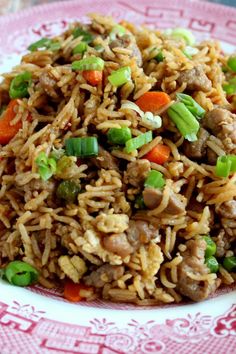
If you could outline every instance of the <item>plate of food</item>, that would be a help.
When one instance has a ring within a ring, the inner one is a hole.
[[[198,1],[167,1],[163,3],[139,0],[132,4],[127,1],[110,2],[104,1],[69,1],[34,7],[16,14],[0,18],[0,70],[2,77],[0,87],[0,353],[141,353],[188,353],[205,352],[233,353],[236,346],[236,252],[236,102],[235,9]]]

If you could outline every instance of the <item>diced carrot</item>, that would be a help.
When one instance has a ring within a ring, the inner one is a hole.
[[[80,291],[83,290],[91,290],[91,287],[89,287],[83,284],[77,284],[71,281],[72,280],[68,280],[65,282],[64,291],[64,298],[72,302],[78,302],[82,300],[82,296],[80,295]]]
[[[168,104],[171,100],[169,96],[169,95],[164,92],[158,92],[152,91],[154,92],[147,92],[140,97],[135,103],[138,105],[141,110],[145,112],[149,111],[150,112],[155,113],[162,107]]]
[[[17,124],[11,125],[11,121],[15,118],[16,114],[16,108],[18,105],[17,99],[10,101],[6,110],[3,114],[2,118],[0,120],[0,144],[7,144],[16,134],[22,126],[22,122],[21,120],[16,123]]]
[[[84,71],[83,72],[83,76],[88,83],[93,86],[96,86],[102,82],[103,77],[103,73],[102,71],[92,70],[86,70]]]
[[[161,165],[165,163],[168,159],[170,154],[170,150],[169,146],[161,144],[157,144],[156,146],[143,157],[151,162],[153,162]]]

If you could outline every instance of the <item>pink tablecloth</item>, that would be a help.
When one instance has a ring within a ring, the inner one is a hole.
[[[56,0],[0,0],[0,15],[2,15],[13,12],[16,12],[22,9],[29,8],[27,7],[33,6],[39,4],[49,3]],[[57,0],[59,1],[61,0]]]
[[[6,14],[7,13],[16,12],[22,9],[39,4],[49,3],[54,1],[62,1],[60,0],[0,0],[0,15]],[[217,3],[221,3],[227,5],[236,6],[236,1],[234,0],[207,0],[209,1]],[[85,0],[80,0],[83,1],[87,1]]]

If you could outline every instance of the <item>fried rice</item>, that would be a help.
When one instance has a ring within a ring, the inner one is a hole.
[[[221,286],[235,284],[235,272],[227,270],[223,264],[224,258],[236,256],[236,175],[232,173],[225,177],[217,177],[215,165],[219,156],[236,154],[236,116],[233,112],[234,96],[228,97],[222,87],[229,74],[222,71],[227,65],[228,56],[223,53],[219,43],[213,40],[192,45],[194,54],[188,54],[189,46],[184,39],[165,32],[141,27],[122,21],[120,25],[125,33],[116,32],[117,24],[112,18],[92,13],[90,24],[73,23],[68,30],[52,40],[59,45],[56,50],[49,47],[36,49],[23,56],[20,64],[9,73],[3,75],[4,79],[0,85],[0,105],[3,109],[2,118],[10,101],[9,91],[14,77],[27,71],[32,76],[27,97],[18,97],[11,126],[20,126],[15,135],[0,146],[0,266],[3,270],[13,260],[20,260],[34,267],[39,273],[38,282],[44,287],[64,286],[68,279],[81,286],[80,295],[85,301],[99,298],[116,302],[130,302],[140,305],[151,305],[180,302],[185,298],[198,301],[208,298]],[[170,108],[177,100],[177,93],[189,94],[205,111],[205,115],[199,122],[198,140],[192,142],[186,140],[168,114]],[[165,92],[169,97],[169,102],[152,113],[161,119],[161,127],[157,128],[147,123],[129,103],[135,102],[147,92]],[[107,137],[110,129],[119,129],[127,127],[134,138],[151,131],[153,140],[129,152],[123,146],[109,142]],[[67,140],[88,136],[96,138],[99,146],[98,155],[91,157],[68,156],[65,146]],[[71,63],[91,57],[101,58],[104,62],[101,80],[95,84],[86,79],[81,70],[73,70]],[[55,172],[47,179],[43,180],[37,160],[41,153],[48,158],[57,155]],[[209,236],[216,245],[215,256],[219,264],[218,270],[214,272],[207,266],[205,254],[207,245],[204,235]],[[112,85],[108,78],[114,72],[123,66],[131,69],[131,78],[118,87]],[[170,151],[169,158],[163,164],[150,160],[146,157],[158,145],[165,145]],[[150,171],[159,171],[165,183],[162,188],[146,187],[145,183]],[[60,194],[57,189],[65,181],[79,188],[75,199],[66,198],[66,189]],[[84,39],[85,32],[93,37],[83,53],[76,53],[75,49]]]

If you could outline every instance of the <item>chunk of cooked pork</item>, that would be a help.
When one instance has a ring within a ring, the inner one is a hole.
[[[118,47],[130,49],[132,52],[132,56],[136,58],[138,66],[141,66],[142,64],[142,56],[140,51],[136,43],[135,42],[134,37],[128,34],[126,34],[112,41],[109,46],[110,46],[111,49],[118,48]]]
[[[204,128],[200,128],[198,134],[198,140],[191,142],[185,141],[184,144],[184,151],[185,155],[191,159],[199,159],[203,158],[206,154],[206,150],[207,146],[206,143],[210,135]]]
[[[212,87],[212,83],[211,82],[206,75],[201,66],[197,66],[191,69],[182,71],[177,81],[180,84],[186,83],[187,85],[187,90],[194,91],[202,91],[206,92],[210,91]]]
[[[123,276],[124,272],[124,267],[122,266],[118,266],[107,264],[100,266],[97,270],[93,271],[89,276],[84,277],[85,284],[89,286],[93,286],[97,288],[101,288],[106,284],[118,279]]]
[[[161,190],[154,188],[145,188],[143,192],[143,196],[145,205],[150,209],[154,209],[159,206],[161,202],[163,197],[163,193]],[[164,211],[169,214],[176,215],[181,214],[185,212],[185,205],[186,207],[185,199],[180,197],[180,195],[173,192],[171,192],[168,204],[165,210]]]
[[[151,170],[150,163],[147,159],[141,159],[133,162],[130,162],[127,166],[127,170],[125,173],[124,178],[124,182],[130,184],[135,187],[141,187],[144,182],[150,170]]]
[[[191,275],[200,277],[209,274],[209,270],[205,263],[205,256],[206,242],[202,239],[198,239],[194,240],[190,240],[185,243],[187,247],[186,251],[182,252],[183,259],[181,263],[177,266],[178,272],[178,280],[176,288],[181,294],[195,301],[201,301],[209,297],[210,294],[214,293],[217,288],[220,284],[220,279],[211,280],[210,282],[207,280],[197,280],[192,278]]]
[[[203,126],[211,130],[214,135],[221,140],[225,148],[226,153],[236,154],[236,115],[227,110],[223,108],[216,108],[206,114],[203,120]]]

